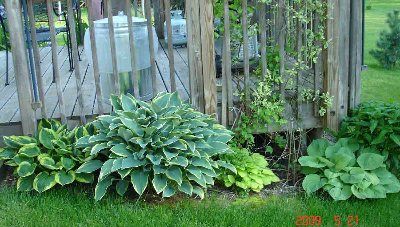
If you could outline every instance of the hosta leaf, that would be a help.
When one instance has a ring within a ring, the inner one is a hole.
[[[194,186],[193,189],[193,194],[197,194],[195,195],[199,196],[200,199],[204,199],[204,190],[198,186]]]
[[[90,146],[89,139],[92,136],[85,136],[83,137],[78,139],[76,142],[75,146],[78,148],[84,148]]]
[[[164,145],[167,146],[172,144],[178,141],[179,139],[177,137],[173,137],[164,142]]]
[[[203,158],[193,157],[192,159],[192,163],[190,163],[194,166],[198,166],[210,169],[212,169],[212,166],[211,166],[209,161],[207,159]]]
[[[133,136],[133,135],[132,131],[123,127],[120,127],[118,130],[118,135],[124,139],[126,141],[124,142],[129,142],[129,141]]]
[[[200,178],[199,178],[194,175],[190,174],[187,174],[187,176],[189,180],[194,181],[201,186],[205,188],[206,186],[207,188],[207,183],[205,178],[204,178],[202,174]]]
[[[102,180],[99,181],[96,186],[95,191],[95,200],[98,201],[102,199],[106,193],[108,188],[112,185],[112,181],[115,179],[111,176],[108,176]]]
[[[106,134],[100,133],[101,134],[94,135],[89,138],[89,143],[107,142],[108,141],[107,136]]]
[[[354,160],[354,154],[351,156],[346,153],[342,152],[338,152],[332,156],[332,160],[331,160],[335,165],[334,167],[336,171],[339,171],[345,168],[345,167],[352,166],[351,164],[353,164]]]
[[[190,183],[189,181],[183,181],[181,185],[179,187],[178,185],[178,190],[185,193],[190,196],[192,196],[193,191],[193,187]]]
[[[30,145],[26,145],[22,147],[21,147],[18,153],[21,155],[29,157],[34,157],[38,156],[41,152],[39,148],[36,144],[28,144]]]
[[[199,167],[201,170],[202,174],[206,175],[210,177],[217,177],[217,176],[216,172],[212,169],[208,169],[200,167]]]
[[[114,160],[111,170],[111,172],[114,172],[120,170],[122,167],[123,158],[118,158]]]
[[[37,143],[36,139],[31,137],[25,136],[8,136],[10,137],[4,136],[3,139],[5,145],[10,148],[18,149],[26,145],[31,144],[35,144]]]
[[[123,179],[129,175],[131,173],[132,169],[123,169],[123,170],[121,169],[117,171],[118,173],[121,177],[121,179]]]
[[[175,142],[168,146],[171,149],[183,150],[187,150],[187,145],[181,140],[177,140],[179,141]]]
[[[107,176],[112,172],[112,169],[115,159],[110,159],[106,161],[101,168],[99,176],[99,180],[101,180]]]
[[[154,188],[157,194],[160,194],[167,186],[167,178],[162,174],[155,174],[153,179],[152,182]]]
[[[229,149],[229,147],[226,143],[218,142],[209,142],[209,145],[214,149],[219,152],[221,152],[225,150]]]
[[[93,155],[96,155],[101,151],[107,148],[108,148],[108,146],[106,142],[105,143],[101,143],[97,144],[91,149],[91,153],[89,154]]]
[[[55,180],[57,183],[63,186],[69,184],[73,183],[76,177],[74,171],[64,172],[66,171],[59,171],[56,175]]]
[[[17,172],[20,177],[26,177],[32,175],[34,173],[37,166],[37,164],[33,163],[32,164],[28,162],[24,161],[25,162],[20,163],[17,169]]]
[[[56,183],[55,178],[55,174],[49,174],[46,172],[40,172],[35,178],[33,182],[33,187],[37,192],[41,193],[54,187]]]
[[[121,157],[127,157],[133,154],[132,153],[132,152],[128,150],[126,145],[124,144],[120,144],[113,146],[111,149],[112,152],[117,155]]]
[[[39,140],[42,145],[46,148],[52,150],[50,149],[54,149],[54,147],[52,141],[53,140],[57,139],[56,138],[54,131],[50,129],[44,128],[39,132]]]
[[[169,160],[173,158],[178,156],[179,154],[176,152],[172,152],[168,149],[167,148],[163,148],[163,152],[165,156],[166,160]]]
[[[166,172],[166,176],[170,179],[175,181],[179,185],[181,185],[182,181],[182,172],[180,168],[176,166],[172,166],[168,168]]]
[[[176,156],[178,157],[172,158],[169,162],[169,164],[174,165],[178,165],[183,167],[187,167],[189,163],[188,159],[182,156]]]
[[[75,171],[75,179],[77,182],[84,183],[93,183],[94,181],[94,175],[89,173],[76,173]]]
[[[61,157],[61,163],[64,169],[67,170],[67,171],[72,169],[75,165],[75,163],[72,159],[64,157]]]
[[[237,170],[236,170],[235,166],[232,165],[232,164],[222,160],[217,160],[217,164],[222,167],[229,170],[234,173],[237,174]]]
[[[198,178],[201,178],[202,173],[199,167],[192,166],[188,166],[186,169],[187,171]]]
[[[52,170],[59,169],[59,167],[57,167],[55,161],[50,157],[42,157],[44,158],[40,158],[39,162],[41,166],[42,166],[48,169]]]
[[[0,148],[0,160],[4,160],[11,159],[16,155],[16,152],[13,150],[9,148],[4,148],[6,149]]]
[[[358,162],[359,166],[365,170],[373,170],[378,168],[382,166],[385,159],[384,156],[372,153],[363,153],[365,154],[361,154],[357,159],[357,164]]]
[[[153,168],[154,174],[162,174],[163,172],[163,175],[166,171],[166,168],[163,166],[158,165],[154,165]]]
[[[136,104],[136,102],[131,98],[125,95],[121,95],[121,101],[122,107],[124,111],[135,111],[137,109]]]
[[[148,158],[146,159],[149,159],[153,165],[160,165],[162,157],[163,156],[155,155],[148,154],[146,157]]]
[[[116,186],[116,190],[117,192],[120,196],[124,196],[124,194],[125,194],[127,190],[129,185],[129,181],[123,180],[119,180]]]
[[[138,160],[133,157],[134,156],[130,156],[128,157],[124,159],[123,159],[121,168],[122,170],[124,169],[133,168],[145,165],[147,162],[144,160]]]
[[[162,197],[164,198],[168,198],[173,196],[176,192],[176,191],[171,185],[167,185],[163,191]]]
[[[91,160],[81,165],[76,171],[76,173],[91,173],[99,169],[103,166],[103,162],[99,160]]]
[[[120,102],[120,100],[118,96],[112,95],[110,99],[111,103],[115,110],[115,111],[118,110],[123,110],[122,106]]]
[[[33,184],[35,177],[35,175],[31,175],[27,177],[22,177],[18,178],[17,185],[17,191],[24,192],[31,191],[33,188]]]
[[[310,174],[305,177],[302,184],[303,188],[306,192],[308,194],[314,193],[315,192],[324,186],[319,175],[315,174]]]
[[[142,127],[137,123],[133,120],[125,118],[121,118],[122,123],[134,133],[138,136],[140,137],[144,136],[144,131]]]
[[[148,175],[149,173],[142,170],[133,170],[131,174],[131,181],[136,192],[140,195],[142,195],[146,188],[148,184]]]
[[[327,147],[331,145],[329,143],[327,140],[323,139],[317,139],[319,140],[314,140],[307,149],[307,152],[309,156],[314,156],[316,157],[323,156]]]
[[[163,93],[163,94],[157,96],[151,103],[153,108],[155,108],[156,112],[158,112],[165,108],[169,105],[171,94],[167,93]]]

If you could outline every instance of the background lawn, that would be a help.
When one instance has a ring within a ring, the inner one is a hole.
[[[362,85],[361,101],[378,100],[388,102],[400,102],[400,66],[398,66],[392,70],[386,70],[370,55],[369,50],[376,48],[376,42],[379,37],[380,30],[381,31],[388,28],[387,23],[386,25],[387,14],[395,9],[400,10],[400,0],[366,0],[366,5],[372,6],[372,10],[366,10],[365,33],[365,64],[368,65],[368,69],[362,73],[362,78],[361,87]]]
[[[95,202],[91,191],[69,187],[50,191],[39,195],[35,193],[15,193],[15,188],[3,187],[0,191],[0,226],[247,226],[251,227],[262,226],[296,226],[296,216],[322,216],[322,226],[334,226],[334,216],[339,215],[343,226],[347,226],[348,216],[358,216],[359,222],[358,226],[374,226],[397,227],[399,223],[398,214],[400,207],[400,194],[390,195],[387,199],[362,201],[358,200],[351,200],[344,202],[334,202],[330,199],[297,196],[292,198],[269,196],[266,200],[255,197],[239,199],[234,202],[213,197],[202,201],[185,199],[179,200],[167,200],[161,204],[136,203],[134,199],[123,199],[108,195],[102,202]]]

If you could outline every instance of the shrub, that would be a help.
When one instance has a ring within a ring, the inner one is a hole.
[[[74,143],[80,138],[89,134],[90,126],[84,127],[78,127],[71,131],[67,130],[66,125],[62,125],[58,122],[53,120],[52,121],[42,120],[39,124],[37,137],[17,136],[4,137],[5,148],[0,150],[0,160],[6,160],[5,164],[12,167],[15,167],[15,171],[18,176],[17,187],[17,191],[28,191],[35,190],[41,193],[54,187],[57,183],[62,186],[73,183],[75,181],[86,183],[92,183],[94,178],[92,174],[79,174],[75,172],[76,168],[86,161],[90,159],[89,155],[82,152],[75,147]]]
[[[341,138],[336,144],[331,144],[325,140],[315,140],[307,149],[308,156],[303,156],[298,160],[307,175],[303,181],[302,185],[307,194],[313,193],[322,188],[325,191],[335,200],[347,200],[353,195],[359,199],[376,198],[386,198],[386,193],[396,193],[400,191],[400,183],[398,179],[386,169],[384,163],[385,157],[379,154],[379,152],[372,148],[361,148],[354,140]]]
[[[400,59],[400,14],[398,10],[396,10],[392,13],[389,13],[387,21],[390,31],[383,31],[380,33],[380,37],[377,43],[377,49],[371,51],[371,55],[378,61],[387,69],[395,67]]]
[[[77,170],[78,173],[92,173],[101,169],[95,191],[95,200],[101,200],[110,186],[116,181],[116,190],[121,196],[125,194],[130,184],[139,195],[143,194],[146,189],[153,188],[157,194],[162,193],[162,197],[170,197],[179,191],[191,195],[195,194],[202,198],[204,197],[204,189],[214,184],[214,179],[222,168],[227,168],[236,173],[235,169],[231,164],[218,159],[218,155],[232,152],[227,144],[232,138],[230,131],[217,124],[215,119],[196,111],[187,103],[183,103],[176,94],[161,93],[150,103],[142,102],[129,95],[123,95],[119,97],[112,97],[112,104],[116,114],[101,116],[93,123],[97,131],[96,135],[83,137],[79,140],[77,145],[95,157],[88,161]]]
[[[350,117],[344,120],[341,126],[339,137],[349,137],[353,138],[364,147],[370,147],[379,151],[383,156],[389,156],[387,163],[390,168],[399,170],[400,168],[399,162],[400,148],[400,106],[396,104],[387,104],[380,102],[369,102],[360,105],[358,108],[354,110]]]
[[[229,171],[225,171],[217,177],[223,181],[225,186],[228,187],[236,186],[246,191],[253,190],[251,191],[260,192],[265,186],[277,181],[278,183],[279,179],[268,167],[268,163],[263,156],[257,153],[251,154],[247,149],[241,148],[234,148],[234,153],[224,155],[220,158],[230,163],[235,167],[237,171],[236,175]]]

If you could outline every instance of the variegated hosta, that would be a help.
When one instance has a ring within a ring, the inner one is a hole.
[[[111,101],[115,111],[113,115],[100,116],[93,124],[97,130],[97,135],[84,137],[79,140],[77,145],[92,155],[96,157],[82,165],[76,172],[81,173],[92,173],[100,169],[99,177],[95,192],[96,201],[102,199],[109,187],[115,182],[118,195],[124,195],[131,183],[138,194],[142,195],[147,188],[153,188],[156,193],[169,198],[179,191],[191,195],[195,194],[202,198],[204,197],[204,189],[214,184],[214,180],[217,176],[219,169],[226,168],[236,172],[235,168],[228,163],[218,159],[218,155],[232,152],[227,144],[232,138],[230,131],[217,124],[215,119],[196,111],[187,103],[182,103],[177,94],[161,93],[149,104],[136,99],[129,95],[123,95],[119,97],[112,97]]]
[[[43,120],[39,123],[38,134],[36,138],[24,136],[16,136],[4,137],[5,148],[0,150],[0,160],[6,160],[5,164],[16,168],[15,171],[18,176],[17,187],[18,191],[30,191],[34,189],[39,192],[43,192],[55,186],[57,183],[63,186],[76,181],[84,183],[89,183],[93,182],[93,174],[82,173],[78,174],[74,172],[81,164],[90,159],[89,155],[80,151],[75,148],[74,143],[80,138],[89,134],[88,130],[93,131],[90,127],[79,127],[69,132],[65,126],[56,121],[51,121]]]

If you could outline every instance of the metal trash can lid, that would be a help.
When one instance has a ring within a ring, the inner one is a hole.
[[[123,12],[119,12],[117,16],[113,16],[113,20],[114,28],[127,27],[128,25],[128,19],[126,15],[125,16]],[[136,17],[132,17],[133,26],[141,27],[143,26],[147,26],[147,20],[144,18]],[[94,27],[97,28],[103,28],[108,29],[108,18],[104,18],[96,21],[94,21]]]

